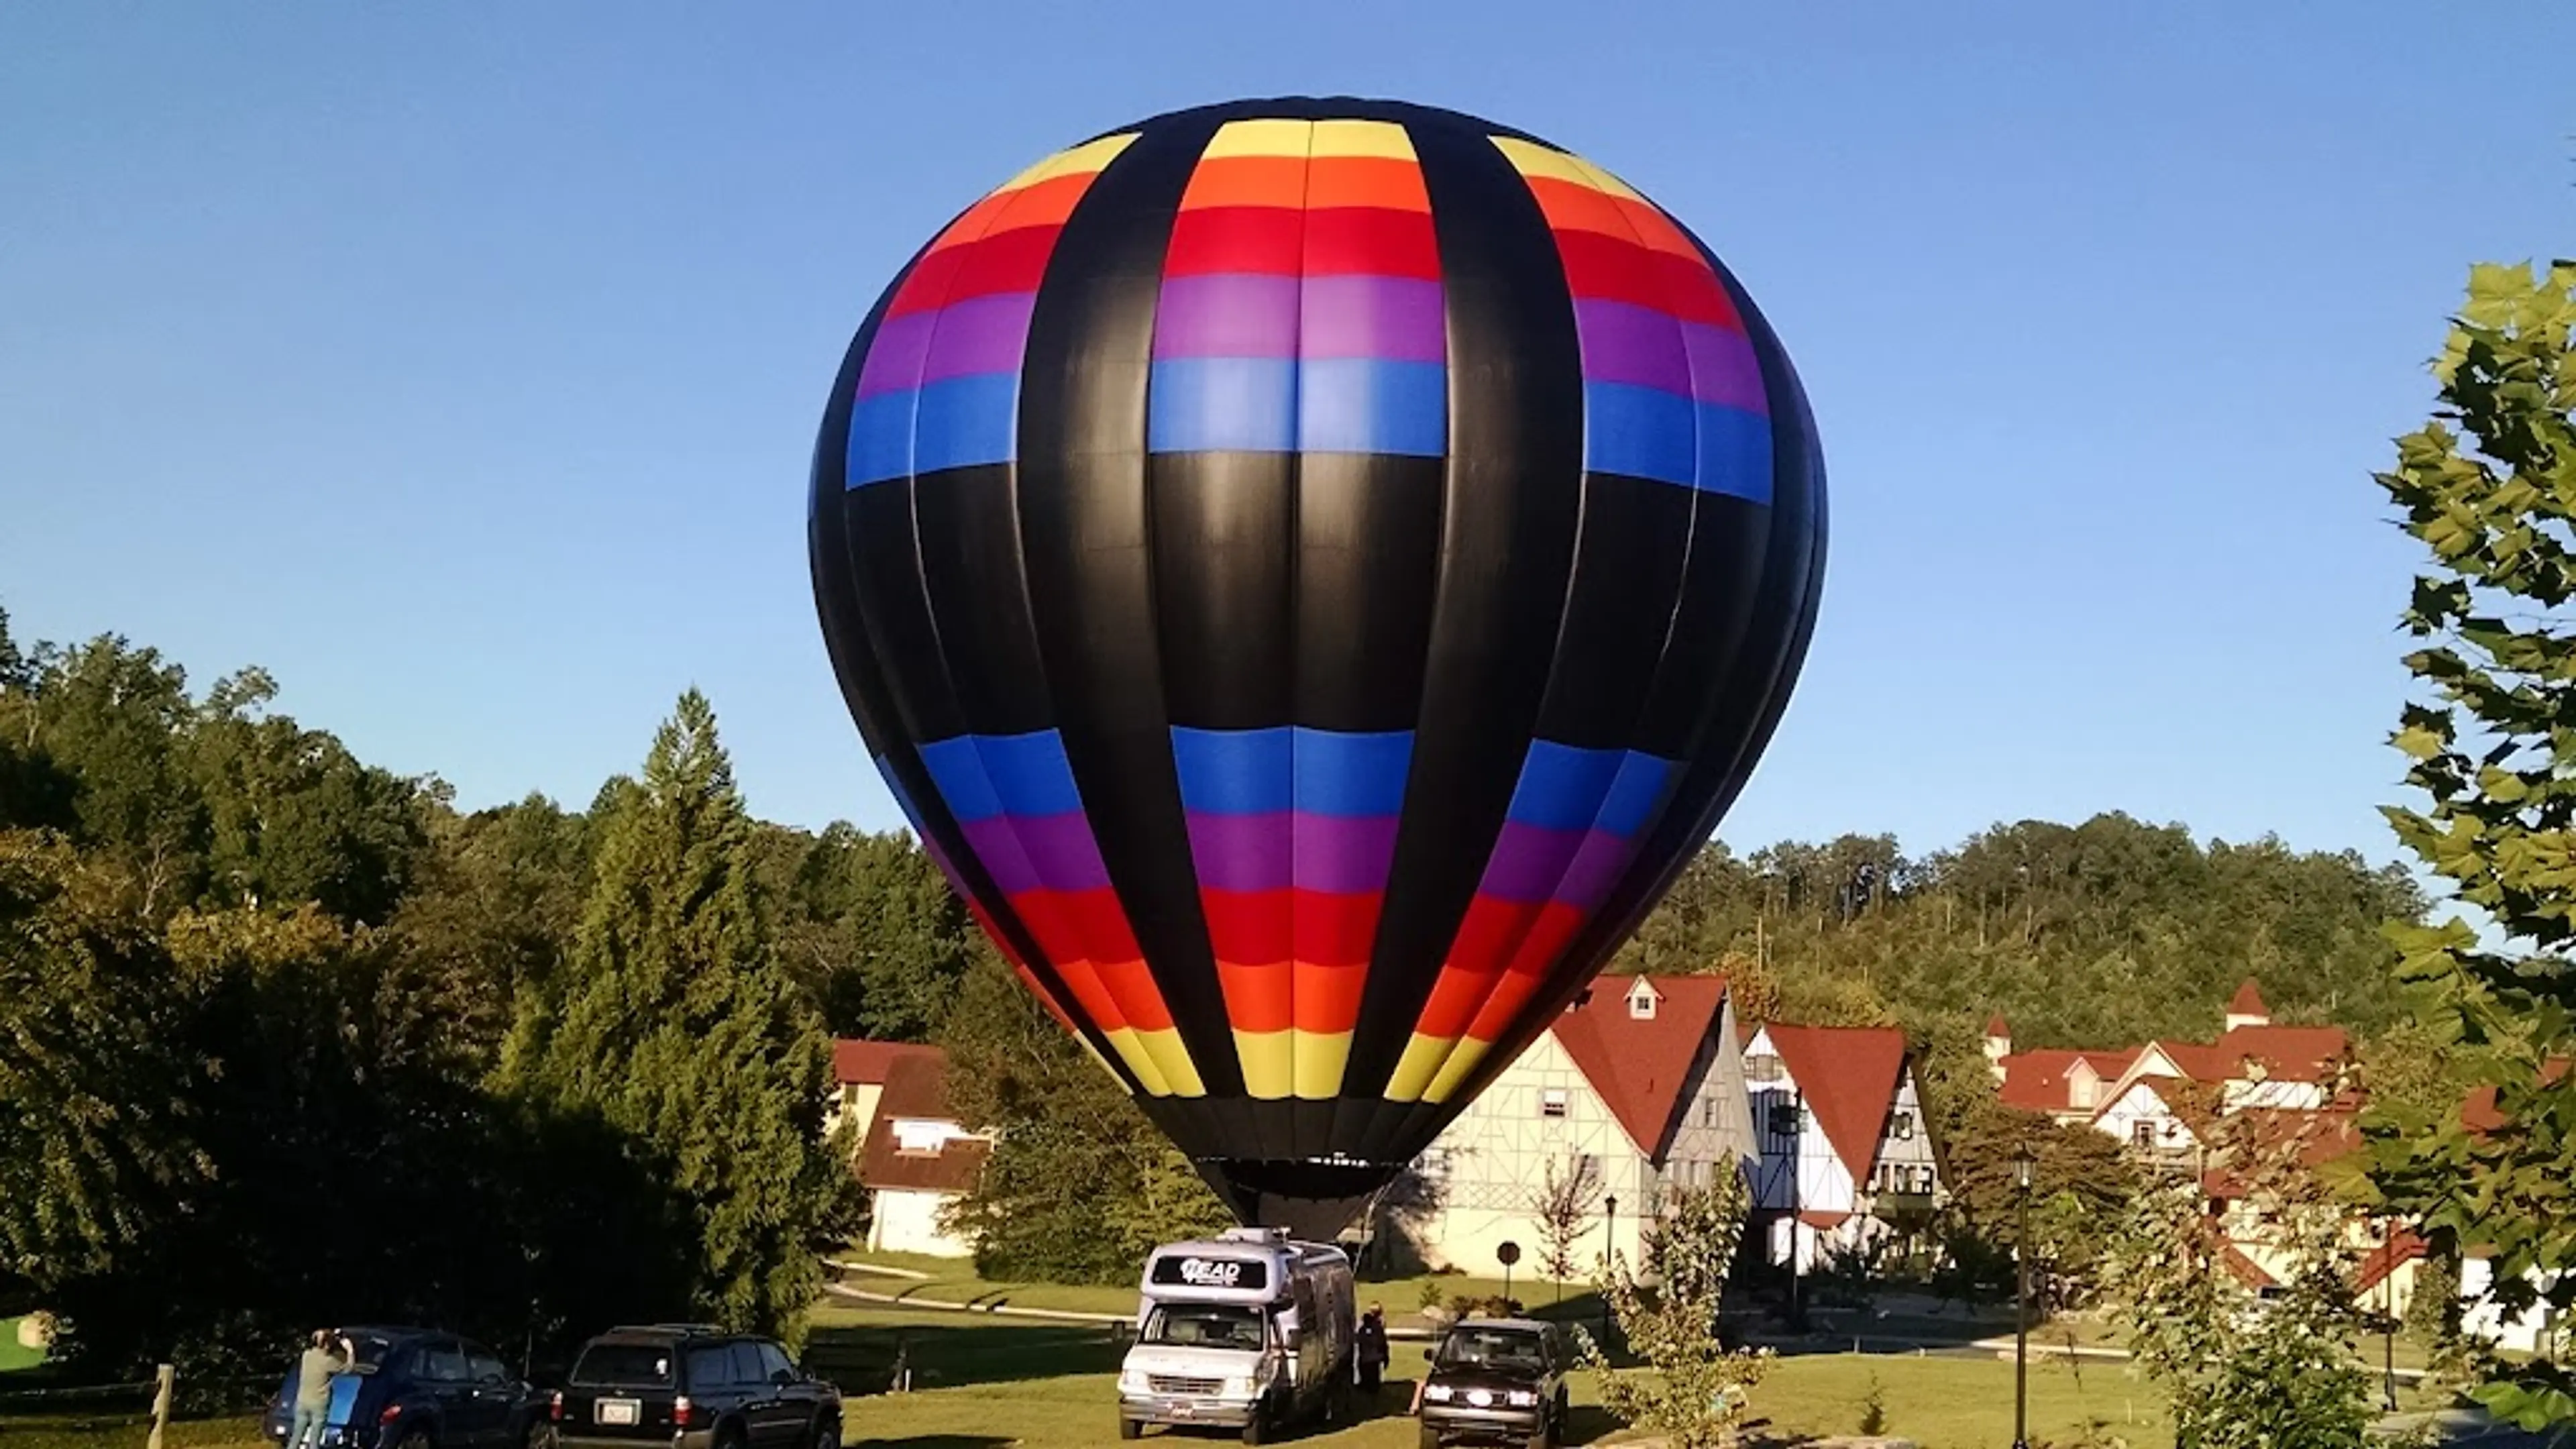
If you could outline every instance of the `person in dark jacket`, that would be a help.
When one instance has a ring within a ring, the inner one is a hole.
[[[1383,1372],[1390,1359],[1388,1342],[1381,1304],[1371,1303],[1357,1326],[1355,1347],[1359,1387],[1372,1395],[1378,1390]]]

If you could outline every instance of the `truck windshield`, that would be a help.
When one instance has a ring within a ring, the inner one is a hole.
[[[1543,1365],[1543,1356],[1539,1337],[1533,1332],[1459,1328],[1452,1330],[1441,1344],[1435,1364],[1440,1368],[1482,1367],[1513,1371],[1534,1371]]]
[[[1263,1321],[1257,1307],[1229,1304],[1182,1304],[1158,1306],[1149,1317],[1143,1337],[1147,1343],[1257,1351],[1264,1346]]]

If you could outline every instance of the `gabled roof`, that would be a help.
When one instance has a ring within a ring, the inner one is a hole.
[[[1999,1012],[1991,1017],[1986,1025],[1984,1034],[1989,1038],[2009,1040],[2010,1028],[2006,1018]]]
[[[859,1039],[837,1039],[833,1045],[833,1078],[837,1085],[884,1085],[895,1062],[911,1057],[944,1058],[940,1048],[925,1044]]]
[[[953,1121],[945,1093],[946,1067],[945,1055],[934,1048],[897,1057],[888,1074],[878,1112],[863,1147],[858,1171],[861,1182],[872,1188],[960,1192],[972,1187],[992,1147],[982,1138],[962,1137],[944,1141],[935,1152],[901,1152],[895,1129],[897,1119]]]
[[[1894,1027],[1828,1027],[1771,1022],[1765,1028],[1784,1065],[1831,1146],[1855,1180],[1867,1174],[1875,1158],[1908,1056],[1903,1031]]]
[[[1600,978],[1573,1006],[1558,1015],[1551,1028],[1558,1043],[1641,1152],[1660,1163],[1694,1081],[1694,1069],[1705,1046],[1718,1030],[1726,997],[1726,979],[1718,976],[1658,976],[1650,978]],[[1646,980],[1659,997],[1653,1016],[1641,1019],[1631,1016],[1627,998],[1637,979]]]

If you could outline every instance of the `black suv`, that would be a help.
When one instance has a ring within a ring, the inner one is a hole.
[[[676,1449],[836,1449],[840,1442],[842,1405],[838,1389],[800,1370],[776,1342],[698,1325],[654,1325],[614,1329],[586,1342],[549,1411],[563,1449],[634,1449],[645,1443],[674,1445]]]
[[[1575,1356],[1560,1326],[1525,1319],[1467,1320],[1451,1327],[1437,1346],[1427,1352],[1431,1368],[1420,1399],[1422,1449],[1469,1443],[1526,1444],[1532,1449],[1548,1449],[1563,1433],[1569,1404],[1565,1378]]]
[[[356,1353],[354,1363],[335,1376],[320,1442],[322,1449],[520,1449],[543,1438],[545,1401],[483,1345],[450,1334],[415,1327],[353,1326],[332,1331]],[[282,1444],[289,1432],[298,1378],[291,1363],[278,1393],[267,1406],[262,1429],[267,1439]]]

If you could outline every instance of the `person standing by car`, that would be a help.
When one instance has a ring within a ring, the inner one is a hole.
[[[1384,1369],[1391,1359],[1381,1304],[1372,1302],[1357,1326],[1355,1337],[1356,1357],[1359,1386],[1363,1391],[1373,1395],[1378,1391]]]
[[[329,1408],[332,1378],[353,1363],[354,1352],[345,1338],[336,1338],[327,1330],[314,1330],[298,1361],[295,1398],[290,1428],[283,1449],[319,1449]]]

